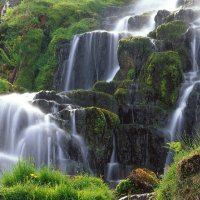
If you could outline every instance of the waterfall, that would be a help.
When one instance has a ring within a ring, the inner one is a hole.
[[[118,21],[115,25],[113,31],[98,30],[86,33],[79,35],[75,35],[71,43],[71,47],[69,57],[64,67],[63,73],[64,81],[60,84],[59,89],[67,91],[75,89],[91,89],[94,83],[100,80],[109,81],[113,80],[113,79],[120,68],[117,57],[117,52],[118,42],[122,37],[126,37],[132,35],[146,36],[149,32],[153,30],[155,24],[154,19],[156,12],[160,9],[164,9],[173,10],[176,6],[177,0],[164,1],[156,0],[142,0],[132,6],[133,13],[140,15],[146,12],[150,12],[148,21],[145,27],[139,29],[135,28],[134,32],[129,30],[129,20],[131,16],[126,16]],[[153,11],[152,13],[149,11]]]
[[[70,110],[71,126],[71,130],[72,138],[77,145],[80,149],[82,159],[82,163],[83,161],[85,171],[87,171],[91,173],[92,173],[92,172],[89,166],[88,157],[88,150],[83,138],[83,137],[80,136],[77,131],[76,126],[76,109],[72,109]]]
[[[54,123],[50,120],[50,116],[43,113],[37,108],[33,106],[29,103],[33,98],[36,94],[10,94],[12,95],[0,96],[0,118],[1,122],[0,127],[0,170],[2,171],[8,169],[20,159],[33,159],[36,166],[39,167],[45,164],[49,167],[54,166],[52,167],[60,168],[63,158],[67,159],[68,155],[62,146],[68,142],[68,138],[66,133],[62,130]]]
[[[110,186],[115,186],[120,182],[121,176],[121,172],[120,165],[117,158],[117,149],[116,144],[117,146],[116,136],[117,135],[113,134],[113,148],[111,157],[110,161],[107,165],[107,170],[106,181],[110,184],[112,185]]]
[[[197,23],[200,22],[200,19],[196,21],[197,25],[193,25],[193,29],[194,33],[193,38],[191,45],[192,53],[191,58],[192,56],[192,70],[184,75],[184,81],[181,88],[181,91],[177,106],[175,110],[172,115],[171,119],[167,127],[167,131],[170,137],[170,142],[174,141],[179,138],[182,134],[184,130],[184,112],[187,105],[188,99],[194,87],[197,83],[200,83],[199,71],[198,58],[198,54],[200,46],[200,40],[199,36],[200,32],[200,25]],[[166,161],[166,166],[169,165],[172,159],[172,154],[173,153],[169,152]]]
[[[79,35],[75,35],[71,43],[71,48],[68,61],[63,75],[65,77],[63,90],[67,91],[75,89],[91,89],[94,83],[99,80],[111,81],[119,69],[119,66],[117,58],[117,52],[118,42],[121,37],[121,35],[114,32],[100,31],[94,31]]]

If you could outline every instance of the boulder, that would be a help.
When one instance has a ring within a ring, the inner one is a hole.
[[[166,18],[170,15],[170,12],[166,10],[159,10],[156,15],[154,19],[156,24],[156,28],[157,27],[160,25],[161,25],[166,22]]]
[[[116,77],[116,79],[126,79],[127,76],[130,69],[132,69],[134,72],[135,77],[139,77],[138,76],[140,73],[142,67],[145,63],[147,61],[148,57],[151,53],[155,51],[154,45],[153,44],[149,38],[143,37],[128,37],[130,38],[125,38],[120,40],[119,44],[118,53],[118,57],[120,68],[119,74]]]
[[[200,154],[198,153],[195,154],[184,159],[179,162],[177,167],[178,171],[178,173],[181,179],[182,179],[192,176],[190,175],[194,175],[200,172]]]
[[[182,81],[183,76],[182,71],[181,61],[178,52],[168,51],[166,52],[160,52],[152,53],[148,60],[146,64],[143,68],[139,78],[140,88],[146,95],[147,102],[148,101],[154,99],[154,101],[160,101],[167,106],[171,106],[175,104],[177,100],[178,96],[178,89]]]

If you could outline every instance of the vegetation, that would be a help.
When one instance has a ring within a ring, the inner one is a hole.
[[[150,39],[146,37],[130,37],[126,38],[120,39],[118,51],[118,55],[120,67],[120,80],[128,78],[129,79],[137,78],[139,76],[142,66],[147,60],[149,55],[154,51],[154,47]]]
[[[117,81],[105,82],[107,81],[99,81],[95,83],[93,87],[94,90],[97,91],[107,93],[113,95],[117,88],[119,84],[119,82]]]
[[[110,129],[110,134],[112,134],[112,130],[116,129],[120,123],[118,115],[115,114],[107,110],[99,108],[93,107],[90,107],[86,108],[86,122],[88,126],[89,130],[88,129],[89,133],[88,134],[92,132],[92,133],[97,135],[101,134],[103,135],[105,131],[109,131]]]
[[[139,78],[141,85],[141,90],[148,95],[153,96],[164,104],[168,106],[172,106],[176,102],[178,95],[177,89],[182,81],[182,70],[181,65],[180,58],[177,52],[169,51],[165,51],[167,52],[160,52],[152,53],[147,62]]]
[[[127,178],[121,181],[120,182],[117,186],[115,192],[116,197],[119,198],[123,196],[125,196],[133,194],[140,194],[150,192],[152,192],[157,185],[158,185],[159,181],[155,173],[147,169],[143,168],[139,168],[134,170],[133,170]]]
[[[17,166],[15,166],[12,172],[8,172],[4,174],[1,181],[2,185],[1,190],[1,197],[6,200],[15,200],[20,199],[33,200],[31,199],[39,200],[43,199],[50,200],[87,200],[91,199],[98,200],[107,200],[112,199],[112,194],[111,192],[101,179],[93,177],[87,176],[88,175],[74,177],[66,176],[57,171],[53,170],[54,169],[49,170],[46,168],[36,170],[32,164],[22,161],[20,161]]]
[[[200,160],[200,137],[199,135],[193,139],[187,137],[179,142],[173,143],[170,147],[174,150],[175,154],[174,160],[167,170],[167,172],[158,186],[156,190],[156,200],[171,199],[183,199],[187,200],[192,199],[198,199],[200,196],[200,168],[199,164]]]
[[[173,20],[175,21],[169,22],[167,23],[159,26],[156,30],[156,39],[161,40],[170,41],[172,43],[176,41],[178,39],[185,33],[188,28],[188,24],[183,21],[177,20]]]
[[[57,55],[58,43],[61,41],[68,41],[72,39],[73,35],[93,30],[99,26],[101,12],[108,6],[123,3],[125,2],[121,0],[80,0],[77,4],[77,0],[31,0],[33,1],[23,0],[20,4],[13,8],[9,8],[4,16],[0,25],[0,54],[1,60],[0,65],[6,64],[11,68],[17,68],[16,80],[15,84],[26,88],[29,90],[34,90],[49,89],[52,84],[53,78],[57,65]]]

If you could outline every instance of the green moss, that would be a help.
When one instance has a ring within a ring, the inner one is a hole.
[[[115,192],[116,197],[119,198],[124,196],[131,195],[132,191],[133,185],[129,179],[123,179],[125,180],[121,180],[119,184],[117,186]]]
[[[118,89],[117,89],[114,95],[117,100],[119,104],[125,104],[125,102],[126,102],[129,95],[129,90],[121,88],[120,88]]]
[[[128,70],[127,77],[128,80],[133,80],[135,77],[135,69],[134,68],[131,68]]]
[[[116,112],[117,110],[117,103],[115,99],[112,95],[102,92],[95,91],[77,90],[67,93],[67,95],[74,103],[83,107],[88,107],[93,106],[101,108],[112,111],[112,112]]]
[[[0,49],[0,57],[3,57],[3,63],[9,64],[12,67],[17,67],[18,71],[16,84],[17,84],[30,90],[50,89],[57,66],[57,55],[58,43],[61,41],[70,41],[74,35],[77,34],[93,30],[97,28],[101,19],[100,14],[107,6],[126,3],[121,0],[80,0],[77,4],[77,0],[31,0],[33,1],[23,0],[18,6],[8,9],[6,14],[3,18],[2,22],[0,25],[0,37],[2,45],[5,46],[9,43],[12,46],[19,37],[21,41],[19,46],[16,51],[5,51],[9,53],[7,54]],[[30,77],[30,80],[26,79],[21,76]]]
[[[155,39],[156,39],[156,30],[155,30],[153,31],[152,31],[148,33],[148,37]]]
[[[133,86],[133,81],[131,80],[126,80],[128,79],[122,81],[119,83],[118,90],[120,88],[127,89],[131,89],[132,84]]]
[[[160,25],[156,30],[156,38],[160,40],[170,41],[173,42],[180,38],[182,34],[184,34],[188,28],[188,25],[183,21],[176,20],[165,24]]]
[[[128,75],[129,72],[129,76],[134,74],[135,79],[136,78],[139,76],[141,69],[142,66],[146,61],[148,57],[153,51],[154,47],[150,39],[146,37],[132,37],[134,36],[126,38],[121,39],[119,43],[118,54],[118,58],[120,66],[120,72],[123,79],[125,79]],[[130,75],[130,70],[132,70],[132,72]]]
[[[200,189],[200,168],[199,164],[200,154],[200,136],[198,132],[197,136],[192,139],[189,135],[185,136],[183,139],[178,142],[173,142],[172,144],[175,155],[172,164],[168,168],[164,175],[162,180],[155,191],[156,193],[156,200],[171,199],[187,199],[185,200],[194,199],[198,199],[200,192],[199,187]]]
[[[86,113],[86,121],[90,133],[98,135],[101,134],[103,135],[104,134],[106,130],[110,130],[110,134],[112,134],[112,130],[116,129],[120,123],[119,118],[117,115],[107,110],[94,107],[89,107],[85,109]]]
[[[148,94],[152,96],[152,95],[163,103],[168,106],[170,106],[174,105],[177,99],[178,95],[178,88],[180,84],[182,81],[182,72],[180,58],[177,52],[167,51],[169,52],[161,52],[153,53],[149,58],[141,74],[139,79],[142,91],[148,95]]]
[[[105,82],[107,81],[99,81],[95,83],[93,87],[94,90],[97,91],[107,93],[113,95],[119,84],[119,82],[117,81]]]

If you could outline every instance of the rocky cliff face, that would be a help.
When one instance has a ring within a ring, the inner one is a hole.
[[[98,42],[98,49],[93,49],[96,55],[84,64],[84,54],[88,33],[80,36],[80,42],[78,46],[76,56],[78,57],[75,69],[73,73],[75,88],[87,88],[82,81],[86,79],[91,80],[90,86],[94,83],[93,89],[89,91],[81,90],[73,91],[62,94],[62,99],[57,93],[50,97],[45,93],[40,93],[37,97],[37,103],[44,111],[50,105],[52,100],[55,101],[58,109],[53,115],[54,119],[66,130],[69,119],[69,113],[65,108],[65,104],[71,104],[78,105],[78,109],[76,117],[77,121],[77,128],[80,134],[84,136],[86,142],[90,149],[91,163],[92,169],[98,174],[103,174],[105,166],[109,161],[113,149],[112,140],[112,133],[115,132],[116,138],[117,160],[125,171],[124,174],[133,167],[146,167],[158,172],[162,172],[164,167],[167,150],[164,146],[169,139],[165,129],[169,119],[171,111],[176,105],[179,95],[179,91],[183,78],[183,73],[191,70],[192,66],[191,52],[192,54],[191,44],[194,32],[190,24],[194,21],[199,18],[199,10],[195,10],[188,8],[183,8],[175,12],[170,12],[166,10],[160,10],[155,17],[155,30],[149,33],[148,37],[128,37],[120,40],[118,48],[118,58],[120,69],[113,81],[109,82],[101,81],[96,81],[102,79],[107,72],[107,68],[105,69],[108,63],[107,55],[110,35],[106,32],[100,33],[95,33],[95,42]],[[188,106],[185,112],[185,129],[187,133],[194,132],[195,128],[199,128],[198,122],[199,114],[199,84],[197,84],[188,101]],[[69,56],[69,43],[60,44],[59,57],[59,69],[57,75],[60,81],[55,83],[55,87],[58,88],[63,84],[64,80],[62,74],[63,67],[66,63]],[[147,15],[130,18],[129,26],[134,28],[143,24]],[[118,125],[109,127],[110,121],[114,116],[118,118]],[[106,118],[103,125],[93,119],[104,119],[99,116]],[[99,66],[98,70],[93,66]],[[180,1],[180,6],[184,3]]]

